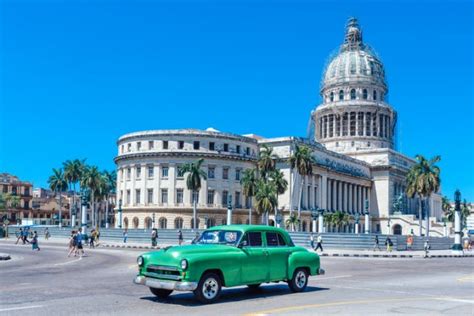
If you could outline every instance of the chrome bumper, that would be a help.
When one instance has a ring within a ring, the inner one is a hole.
[[[166,280],[161,280],[147,277],[143,276],[136,276],[133,283],[159,289],[173,290],[182,291],[194,291],[197,287],[197,282],[185,282]]]
[[[325,274],[325,270],[321,268],[319,268],[318,273],[318,275],[324,275]]]

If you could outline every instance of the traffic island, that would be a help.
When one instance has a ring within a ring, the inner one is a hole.
[[[1,253],[0,254],[0,260],[10,260],[11,258],[9,254]]]

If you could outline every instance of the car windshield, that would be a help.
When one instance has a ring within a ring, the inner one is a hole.
[[[213,231],[206,231],[202,233],[200,237],[196,242],[198,244],[220,244],[236,246],[240,238],[242,233],[239,231],[232,231],[218,230]]]

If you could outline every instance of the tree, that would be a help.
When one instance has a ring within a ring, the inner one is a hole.
[[[201,179],[207,179],[206,173],[201,169],[202,164],[205,160],[201,158],[195,162],[188,163],[180,167],[180,172],[187,174],[186,181],[187,188],[191,191],[192,195],[193,207],[193,229],[196,229],[197,218],[196,201],[196,196],[199,192],[201,188]]]
[[[296,143],[295,152],[290,156],[289,160],[291,169],[296,168],[297,171],[301,178],[300,189],[299,187],[298,210],[298,219],[301,219],[301,208],[302,196],[304,184],[305,176],[312,175],[312,165],[314,161],[311,155],[311,151],[309,147],[305,146],[298,146]],[[292,213],[292,206],[290,206],[290,217]]]
[[[268,175],[271,171],[275,170],[276,164],[276,160],[278,157],[274,154],[273,153],[273,149],[267,146],[268,145],[263,145],[261,149],[260,150],[258,159],[257,163],[258,169],[260,173],[261,178],[265,179],[266,181]]]
[[[300,221],[295,214],[291,214],[289,218],[285,221],[286,227],[287,229],[291,228],[293,231],[295,228],[295,227],[299,226]]]
[[[101,175],[98,169],[98,167],[94,166],[85,166],[84,169],[83,175],[80,181],[81,188],[88,188],[90,191],[90,198],[92,218],[92,226],[96,226],[96,212],[95,208],[96,196],[100,187],[101,183]]]
[[[337,226],[339,230],[341,226],[349,224],[350,218],[349,214],[345,213],[341,211],[337,211],[331,214],[331,223]]]
[[[83,175],[85,159],[82,160],[77,159],[73,160],[68,160],[63,163],[64,172],[64,176],[69,185],[69,190],[73,190],[73,200],[70,206],[70,214],[72,215],[73,211],[71,210],[75,207],[76,185],[80,180]],[[71,218],[71,227],[74,227],[76,225],[72,221],[72,216]]]
[[[416,156],[417,163],[411,167],[407,175],[407,187],[406,192],[408,196],[412,198],[416,195],[420,198],[419,209],[419,214],[420,236],[422,235],[422,201],[428,202],[432,193],[438,191],[441,183],[440,174],[440,168],[435,164],[441,160],[441,156],[436,156],[429,160],[420,155]],[[429,206],[426,209],[426,236],[429,236]]]
[[[246,197],[251,199],[255,196],[257,189],[257,182],[256,169],[246,169],[243,173],[243,175],[240,182],[241,182],[243,193]],[[251,225],[252,204],[250,202],[249,213],[249,225]]]
[[[105,213],[106,223],[106,228],[110,227],[109,226],[109,203],[110,195],[116,193],[116,187],[117,175],[115,170],[111,172],[110,172],[106,170],[102,172],[101,190],[103,199],[105,200],[105,207],[106,215]]]
[[[272,171],[271,171],[269,175],[270,181],[272,182],[276,189],[276,198],[277,204],[275,207],[275,218],[277,214],[278,204],[278,196],[285,193],[288,187],[288,181],[286,180],[282,171],[276,169]]]
[[[49,177],[48,182],[50,189],[56,193],[56,195],[59,194],[59,225],[61,228],[62,224],[62,192],[63,192],[68,189],[68,184],[66,179],[65,178],[64,173],[62,169],[56,169],[52,168],[53,174]]]
[[[463,228],[465,228],[467,223],[467,218],[470,214],[471,213],[471,209],[466,200],[467,199],[464,199],[462,204],[461,205],[461,223]]]
[[[257,190],[255,198],[256,198],[256,209],[258,214],[263,214],[263,218],[265,219],[265,224],[268,225],[268,213],[274,209],[277,206],[276,189],[275,185],[271,182],[264,181],[263,179],[260,179],[257,184]]]

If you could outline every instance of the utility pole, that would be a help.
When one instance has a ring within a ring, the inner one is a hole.
[[[452,253],[456,255],[463,255],[463,250],[461,242],[461,210],[460,206],[461,200],[461,194],[459,190],[456,190],[455,195],[455,220],[454,224],[455,232],[455,239],[454,244],[452,247]]]

